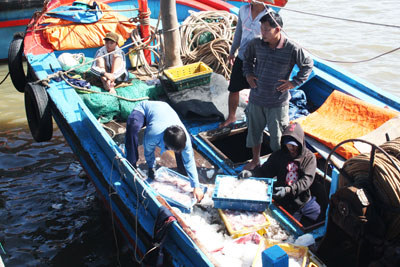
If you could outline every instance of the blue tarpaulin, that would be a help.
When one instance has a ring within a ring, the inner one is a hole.
[[[84,23],[92,23],[96,22],[101,19],[103,14],[96,2],[93,2],[93,6],[82,2],[76,1],[72,3],[72,6],[61,6],[48,13],[49,16],[55,17],[70,21]]]
[[[292,89],[294,90],[290,90],[291,98],[289,105],[289,121],[294,120],[301,117],[309,115],[309,111],[307,109],[307,101],[305,93],[302,90],[298,89]]]

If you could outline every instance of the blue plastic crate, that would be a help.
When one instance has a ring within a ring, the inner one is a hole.
[[[264,200],[236,199],[218,197],[218,191],[220,187],[220,183],[221,179],[223,179],[227,177],[232,178],[236,178],[235,176],[223,175],[217,175],[216,177],[215,188],[213,193],[212,198],[214,202],[214,208],[222,209],[241,210],[261,212],[264,211],[271,204],[272,200],[273,185],[274,179],[272,178],[267,178],[251,177],[246,179],[253,179],[263,181],[268,184],[267,194],[267,198],[264,202]]]
[[[186,213],[190,213],[192,210],[195,203],[196,205],[196,200],[193,196],[193,200],[190,206],[184,204],[179,202],[179,201],[170,197],[160,194],[168,203],[171,206],[179,208],[182,212]],[[177,177],[186,181],[190,182],[189,178],[178,173],[166,167],[160,167],[155,173],[155,177],[161,173],[163,172],[167,172],[168,174],[173,175]],[[200,187],[203,191],[205,194],[207,191],[207,187],[201,184],[200,183]],[[148,181],[151,186],[152,181],[148,179]],[[156,191],[155,189],[152,190]]]

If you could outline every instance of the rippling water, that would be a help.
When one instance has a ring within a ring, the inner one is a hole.
[[[7,266],[118,266],[120,261],[122,266],[133,266],[132,257],[121,239],[117,238],[119,250],[116,249],[110,217],[98,200],[93,186],[86,179],[78,177],[81,167],[59,131],[55,130],[54,137],[50,142],[34,143],[27,127],[22,93],[17,93],[8,78],[0,87],[1,96],[0,105],[0,241],[7,254],[0,253]],[[313,53],[329,59],[345,61],[366,59],[398,47],[400,43],[400,29],[374,26],[334,20],[305,15],[282,9],[281,14],[284,21],[284,28],[289,35]],[[331,1],[289,0],[288,8],[327,15],[366,21],[400,25],[399,11],[400,1],[396,0],[377,1],[367,0],[346,1],[342,0]],[[400,78],[397,72],[400,68],[400,51],[391,54],[370,62],[358,64],[340,64],[343,68],[383,89],[400,97]],[[0,67],[0,80],[8,73],[7,65],[3,63]]]
[[[341,61],[356,61],[368,59],[396,48],[400,47],[400,0],[382,0],[378,1],[366,0],[339,0],[331,1],[325,0],[321,1],[309,0],[290,0],[285,8],[336,17],[375,23],[397,25],[398,28],[378,26],[324,18],[302,14],[287,10],[281,10],[284,25],[284,29],[288,35],[314,54],[326,59]],[[384,90],[400,97],[400,80],[398,72],[400,68],[400,50],[369,62],[353,64],[337,64],[352,73]]]
[[[114,238],[111,219],[103,204],[98,200],[96,192],[92,184],[85,178],[78,177],[82,168],[64,139],[60,131],[56,128],[51,142],[35,143],[31,136],[26,122],[23,99],[23,95],[14,90],[9,79],[0,86],[2,97],[0,104],[0,241],[6,253],[0,249],[0,254],[6,266],[135,266],[131,254],[121,237]],[[0,78],[4,78],[8,71],[7,64],[0,64]],[[116,241],[118,245],[118,251],[116,247]]]

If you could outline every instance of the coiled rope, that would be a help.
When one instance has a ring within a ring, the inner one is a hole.
[[[384,215],[384,220],[387,226],[386,237],[389,241],[400,237],[400,162],[400,137],[379,146],[374,152],[361,154],[346,161],[343,166],[341,174],[339,177],[339,188],[353,183],[362,184],[371,184],[373,189],[371,193],[375,195],[376,203]],[[373,165],[371,165],[371,157],[374,157]]]
[[[201,12],[194,12],[185,20],[180,28],[181,42],[181,56],[183,64],[188,64],[202,61],[213,69],[213,71],[224,76],[228,80],[231,72],[227,64],[229,55],[229,51],[233,41],[234,31],[233,31],[237,22],[237,16],[231,13],[224,11],[205,11]],[[205,34],[212,35],[212,41],[202,44],[201,41]]]
[[[156,32],[156,28],[150,27],[151,32],[149,41],[143,41],[148,38],[141,38],[140,34],[139,29],[136,29],[131,32],[131,38],[133,42],[132,47],[127,54],[136,54],[135,66],[136,64],[136,69],[140,75],[148,75],[154,78],[160,71],[153,71],[147,61],[144,54],[144,50],[149,50],[154,56],[156,61],[160,61],[161,57],[160,47],[161,37],[159,34],[155,34]],[[159,68],[163,64],[159,64]]]
[[[162,37],[161,33],[158,33],[158,29],[161,18],[161,13],[160,11],[157,22],[155,27],[150,26],[150,35],[142,38],[140,35],[139,29],[137,28],[131,32],[132,46],[133,46],[126,55],[133,53],[136,54],[136,60],[135,64],[137,70],[140,75],[148,75],[153,78],[157,76],[161,72],[161,68],[163,64],[159,64],[159,68],[158,71],[153,71],[147,61],[144,54],[144,49],[148,50],[154,54],[155,60],[161,62],[162,59],[161,54],[162,54],[161,49]],[[145,25],[149,25],[150,21],[149,17],[150,15],[150,11],[146,17],[142,16],[139,17],[141,24]]]

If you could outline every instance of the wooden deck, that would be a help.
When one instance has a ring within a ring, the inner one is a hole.
[[[194,149],[196,164],[199,176],[200,183],[205,184],[214,184],[215,178],[218,171],[218,167],[213,165],[197,151]],[[125,134],[126,130],[126,122],[121,122],[112,121],[104,125],[107,132],[114,140],[117,144],[124,143]],[[167,151],[160,156],[160,148],[156,148],[155,155],[157,164],[157,168],[164,166],[176,171],[177,171],[177,167],[174,153],[171,151]],[[144,158],[143,137],[144,130],[143,128],[139,134],[139,160],[137,164],[139,169],[147,173],[147,166]],[[209,179],[206,172],[213,173],[213,174]]]

